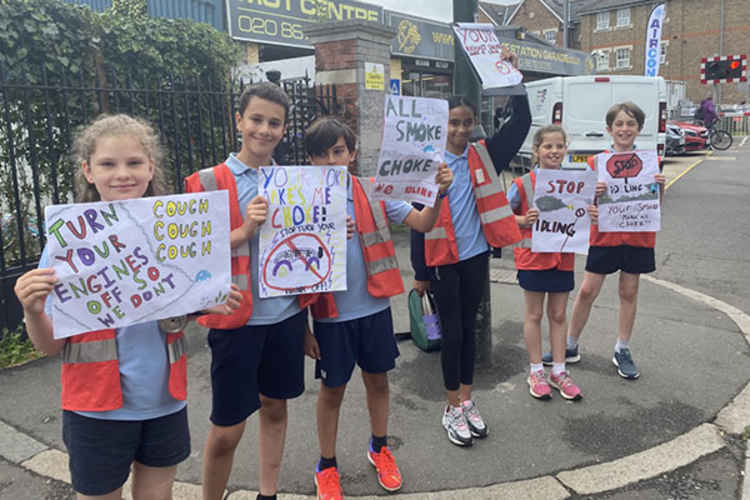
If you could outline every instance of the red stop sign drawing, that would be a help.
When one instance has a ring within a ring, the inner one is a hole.
[[[613,155],[607,160],[606,167],[608,173],[614,178],[626,179],[637,176],[641,171],[643,167],[643,163],[640,157],[634,153],[623,153]]]
[[[496,67],[497,71],[501,74],[506,75],[510,74],[513,68],[511,64],[506,61],[502,60],[498,60],[496,63]]]

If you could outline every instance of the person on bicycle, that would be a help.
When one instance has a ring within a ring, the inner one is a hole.
[[[712,95],[708,94],[705,99],[701,103],[700,108],[702,111],[704,126],[710,128],[711,126],[718,118],[713,101]]]

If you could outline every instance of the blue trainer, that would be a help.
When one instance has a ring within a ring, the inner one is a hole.
[[[632,358],[631,351],[627,348],[622,348],[619,353],[617,352],[614,353],[613,362],[618,368],[618,374],[625,379],[637,379],[640,374]]]
[[[579,351],[579,345],[574,346],[576,347],[570,348],[566,348],[565,353],[566,359],[566,363],[570,364],[574,364],[579,362],[581,358]],[[553,366],[553,357],[551,352],[547,352],[542,357],[542,363],[546,366]]]

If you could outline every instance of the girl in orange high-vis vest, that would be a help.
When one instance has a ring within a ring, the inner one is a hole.
[[[530,362],[530,369],[527,381],[530,393],[535,399],[550,400],[551,386],[559,390],[562,397],[571,400],[580,400],[583,395],[566,370],[565,359],[566,307],[569,293],[574,287],[574,253],[531,252],[532,227],[538,219],[539,211],[533,204],[538,169],[559,169],[566,154],[566,135],[563,128],[554,124],[538,129],[533,138],[533,151],[538,167],[521,177],[515,179],[507,194],[523,237],[521,242],[514,250],[514,254],[519,283],[524,290],[524,337]],[[547,312],[554,364],[548,383],[542,362],[541,339],[541,321],[543,317],[545,295],[548,299]],[[598,209],[592,204],[588,209],[593,220],[597,221]]]
[[[424,235],[424,254],[426,266],[434,268],[434,278],[429,282],[422,281],[418,253],[419,238],[412,237],[412,261],[419,281],[415,281],[415,289],[422,293],[429,284],[434,292],[442,329],[441,364],[446,396],[446,404],[442,413],[442,424],[451,443],[460,446],[470,446],[475,438],[485,438],[488,434],[488,428],[472,396],[476,346],[475,327],[477,313],[489,275],[490,248],[501,248],[521,241],[520,232],[498,176],[498,170],[507,150],[517,149],[512,140],[504,141],[504,126],[493,137],[469,144],[469,139],[477,123],[476,111],[473,105],[460,95],[449,99],[449,121],[447,127],[445,161],[454,174],[454,180],[448,191],[435,227]],[[515,129],[525,131],[519,135],[518,146],[522,142],[531,120],[526,96],[518,96],[520,105],[513,110],[517,120]],[[503,57],[516,64],[516,56],[504,50]]]
[[[116,329],[90,332],[63,339],[53,338],[51,309],[44,303],[57,282],[45,248],[38,269],[22,274],[15,286],[15,292],[23,307],[27,332],[37,349],[51,356],[62,351],[62,380],[63,438],[69,453],[69,464],[73,487],[79,499],[90,498],[119,500],[122,496],[122,486],[133,469],[133,499],[171,499],[176,466],[190,454],[190,443],[186,405],[186,358],[183,333],[168,327],[162,332],[158,323],[153,321]],[[116,201],[166,193],[160,163],[163,156],[157,133],[147,122],[124,115],[99,117],[76,138],[75,151],[81,167],[76,173],[77,202]],[[233,288],[227,303],[210,311],[225,314],[238,307],[241,299],[239,291]]]

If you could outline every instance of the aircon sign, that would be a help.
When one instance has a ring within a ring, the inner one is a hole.
[[[310,48],[310,44],[306,41],[303,28],[307,23],[356,20],[383,24],[383,9],[378,6],[350,0],[227,0],[227,7],[229,31],[231,37],[238,40]]]

